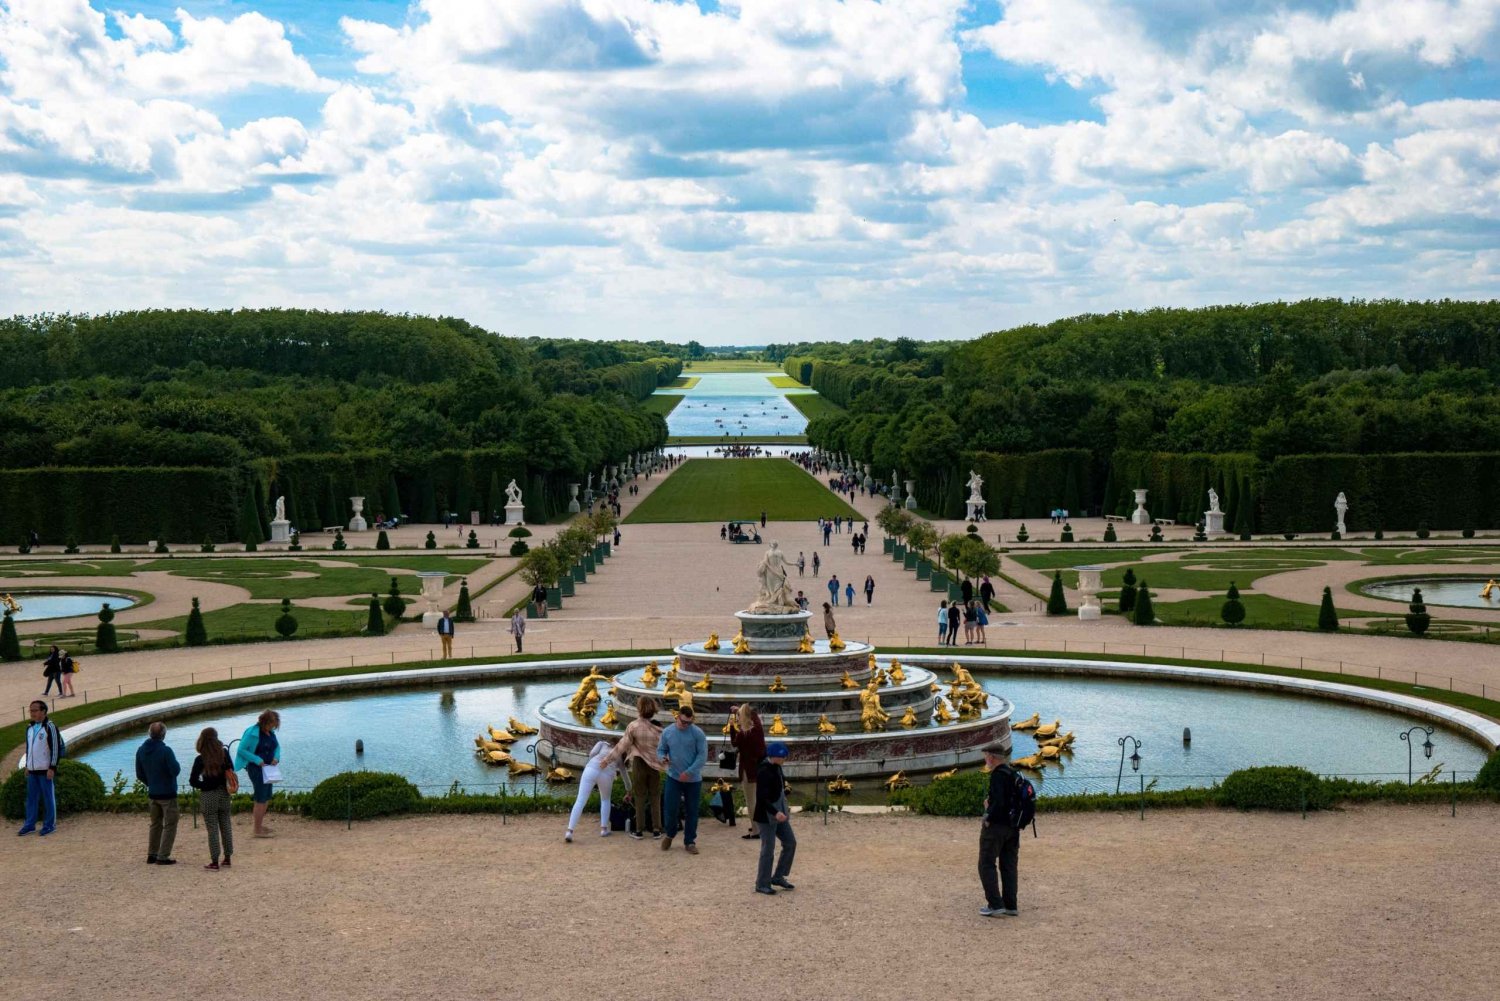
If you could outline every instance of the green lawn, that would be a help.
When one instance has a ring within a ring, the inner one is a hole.
[[[712,436],[669,436],[667,445],[720,445],[727,444],[785,446],[802,445],[807,443],[806,435],[746,435],[740,436],[714,435]]]
[[[662,393],[656,393],[642,401],[640,406],[648,412],[657,413],[665,418],[685,399],[684,394]]]
[[[205,559],[189,561],[157,561],[166,564],[151,569],[165,569],[177,576],[220,582],[246,588],[252,598],[270,599],[352,595],[385,594],[389,588],[391,574],[368,567],[329,568],[304,560]],[[402,594],[416,594],[420,589],[420,580],[412,574],[397,574]],[[307,572],[310,577],[292,576]]]
[[[255,639],[278,639],[273,623],[280,615],[280,603],[244,603],[204,612],[203,617],[209,638],[216,641],[232,638]],[[296,637],[315,635],[355,635],[364,629],[368,616],[368,597],[363,610],[335,610],[294,606],[292,613],[300,625]],[[133,625],[132,629],[167,629],[181,634],[185,629],[186,615]]]
[[[833,415],[842,415],[846,413],[845,409],[815,393],[787,394],[786,399],[790,402],[806,417],[810,420],[819,417]]]
[[[125,558],[90,560],[71,560],[52,562],[37,562],[15,561],[0,563],[0,577],[45,576],[118,576],[131,574],[137,567],[137,560]]]
[[[1146,556],[1171,550],[1153,548],[1149,549],[1125,548],[1116,549],[1076,549],[1066,548],[1045,552],[1031,552],[1008,555],[1009,559],[1025,567],[1036,570],[1064,569],[1082,565],[1098,565],[1138,560]]]
[[[1245,594],[1241,598],[1246,610],[1246,617],[1241,627],[1250,628],[1316,629],[1319,611],[1318,603],[1306,604],[1265,595]],[[1153,602],[1157,618],[1167,625],[1223,626],[1220,611],[1225,599],[1221,595],[1177,602]],[[1347,624],[1356,619],[1383,618],[1378,613],[1341,609],[1336,609],[1341,622]]]
[[[490,561],[482,557],[368,556],[347,557],[342,554],[334,554],[331,558],[363,567],[387,568],[399,570],[426,571],[442,570],[451,575],[464,575],[472,573]]]
[[[686,362],[683,370],[685,374],[723,373],[728,372],[754,372],[777,373],[782,372],[781,368],[773,363],[749,360],[725,359],[707,359]]]
[[[700,381],[699,377],[680,376],[663,388],[684,389],[690,389]]]
[[[779,459],[693,459],[683,464],[626,517],[626,523],[687,522],[721,523],[734,518],[756,518],[763,510],[771,521],[810,521],[820,517],[857,516],[857,512],[788,460]]]
[[[784,375],[771,375],[767,377],[771,384],[777,388],[798,389],[808,388],[792,377]]]

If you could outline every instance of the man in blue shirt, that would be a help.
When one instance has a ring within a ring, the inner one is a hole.
[[[136,752],[136,778],[147,785],[150,821],[147,864],[174,865],[177,861],[171,857],[179,817],[177,779],[181,769],[173,751],[164,741],[166,730],[164,723],[157,721],[150,725],[148,738]]]
[[[697,826],[703,768],[707,759],[707,743],[705,733],[694,724],[694,713],[691,705],[678,708],[675,725],[664,728],[659,743],[658,756],[665,769],[665,827],[661,850],[668,851],[682,821],[685,849],[689,854],[698,854],[696,843]]]
[[[839,595],[840,583],[835,573],[828,582],[827,587],[830,593],[830,601],[833,606],[837,607],[839,604]]]

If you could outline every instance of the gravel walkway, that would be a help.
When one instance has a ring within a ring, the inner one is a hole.
[[[1021,995],[1101,999],[1492,999],[1494,908],[1500,882],[1489,845],[1500,807],[1464,805],[1452,820],[1445,807],[1367,807],[1309,817],[1205,811],[1041,817],[1039,838],[1022,842],[1019,919],[980,918],[974,821],[888,815],[794,819],[799,845],[792,892],[764,898],[751,893],[755,848],[712,821],[701,831],[699,857],[624,838],[561,840],[562,818],[426,817],[343,825],[280,819],[274,840],[251,840],[244,815],[235,817],[237,853],[233,870],[205,873],[206,835],[183,817],[173,869],[144,866],[146,817],[93,816],[67,821],[51,839],[0,839],[0,907],[11,916],[5,998],[386,998],[895,999]]]

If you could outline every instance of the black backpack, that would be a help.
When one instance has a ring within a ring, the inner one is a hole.
[[[1024,830],[1027,826],[1031,826],[1036,837],[1035,824],[1036,792],[1032,783],[1017,771],[1010,770],[1012,786],[1005,818],[1007,826],[1017,830]]]

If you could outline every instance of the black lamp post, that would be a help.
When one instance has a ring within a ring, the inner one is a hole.
[[[1129,734],[1117,741],[1121,749],[1121,754],[1116,793],[1120,792],[1123,776],[1123,769],[1126,758],[1125,754],[1126,742],[1130,741],[1133,745],[1132,752],[1129,759],[1134,772],[1139,772],[1141,757],[1138,752],[1143,743]]]
[[[1400,739],[1408,744],[1408,785],[1413,784],[1413,760],[1412,749],[1413,741],[1411,735],[1416,732],[1423,732],[1425,736],[1423,745],[1424,757],[1429,759],[1433,756],[1434,746],[1431,737],[1434,732],[1434,728],[1415,725],[1399,735]]]

